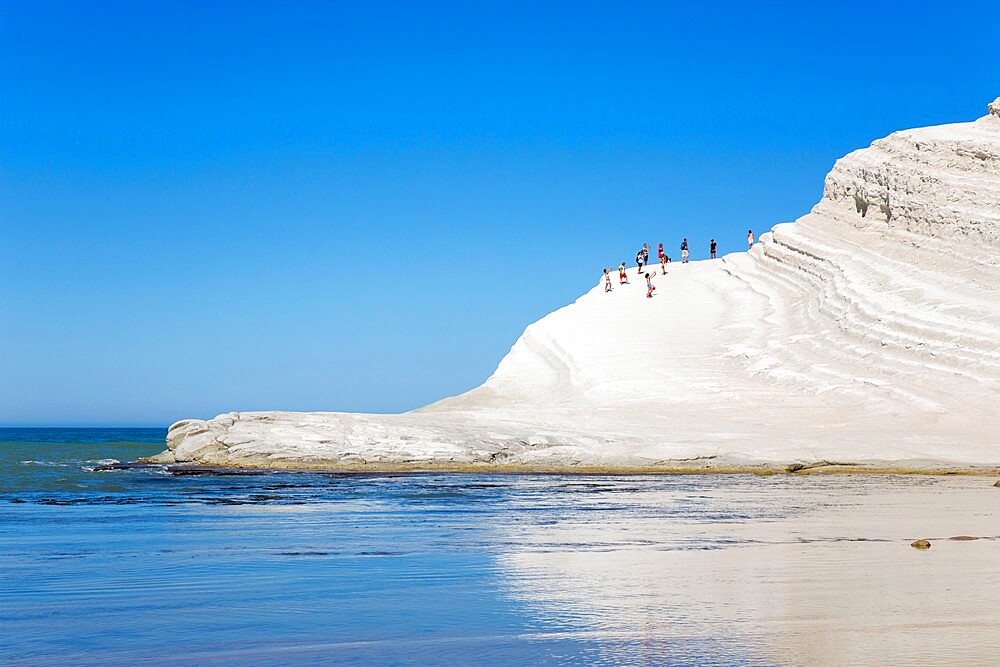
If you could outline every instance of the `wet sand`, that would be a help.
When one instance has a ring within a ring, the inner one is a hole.
[[[679,642],[690,644],[700,638],[727,637],[736,645],[755,648],[749,661],[767,664],[993,664],[1000,647],[1000,490],[981,477],[844,476],[800,478],[788,476],[764,478],[750,484],[706,486],[679,499],[655,490],[632,493],[629,512],[610,512],[603,521],[566,520],[552,525],[508,526],[507,537],[516,545],[502,562],[516,599],[541,614],[556,613],[573,618],[581,637],[629,636],[635,641],[639,657],[657,661],[663,646]],[[679,502],[695,515],[698,508],[724,510],[715,516],[687,517],[678,521],[659,516],[663,507]],[[909,545],[920,537],[929,540],[931,547],[921,551]]]
[[[379,474],[396,473],[431,474],[436,473],[526,475],[639,475],[680,474],[748,474],[763,476],[778,474],[808,475],[812,474],[968,476],[1000,476],[1000,466],[953,466],[938,462],[912,462],[908,465],[889,462],[868,465],[831,463],[823,461],[806,463],[739,465],[719,463],[703,459],[677,463],[667,466],[628,466],[499,464],[413,463],[375,462],[333,465],[324,461],[319,462],[291,459],[286,460],[269,458],[241,460],[234,466],[207,465],[195,463],[159,463],[156,457],[147,457],[128,463],[117,463],[97,468],[107,470],[147,467],[161,468],[175,474],[259,474],[269,472],[313,472],[335,474]]]

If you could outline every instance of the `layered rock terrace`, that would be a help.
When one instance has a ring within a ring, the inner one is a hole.
[[[208,420],[184,420],[169,429],[167,450],[156,460],[228,466],[318,467],[465,466],[542,468],[605,467],[663,467],[693,461],[716,466],[821,461],[892,467],[1000,465],[1000,97],[980,120],[897,132],[837,161],[826,179],[823,197],[803,218],[773,227],[751,251],[681,266],[656,279],[657,297],[647,301],[641,280],[606,295],[600,283],[575,302],[529,326],[483,386],[407,414],[391,415],[332,413],[233,412]],[[641,333],[623,335],[624,323],[643,322]]]

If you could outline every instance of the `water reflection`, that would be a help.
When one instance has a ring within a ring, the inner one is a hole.
[[[1000,495],[980,478],[805,477],[774,478],[703,478],[680,484],[655,484],[655,489],[609,487],[591,489],[582,512],[572,505],[541,514],[528,512],[502,529],[510,550],[498,556],[498,567],[510,596],[553,633],[593,640],[603,662],[618,662],[626,649],[629,662],[683,662],[685,656],[702,661],[763,664],[932,664],[994,661],[1000,646],[1000,545],[997,513]],[[917,537],[931,537],[934,547],[923,553],[908,546]],[[944,538],[963,534],[986,538],[973,541],[953,541]]]
[[[4,441],[0,435],[0,661],[21,664],[490,664],[911,664],[991,662],[998,651],[998,585],[1000,493],[981,478],[674,476],[337,475],[300,473],[175,476],[158,469],[95,471],[93,461],[132,458],[156,442],[108,442],[76,435]],[[914,537],[930,537],[934,547],[922,553],[907,546]],[[955,543],[941,538],[964,534],[989,538]]]

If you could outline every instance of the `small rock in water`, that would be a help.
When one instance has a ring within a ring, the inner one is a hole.
[[[925,539],[919,539],[911,543],[911,547],[922,550],[929,549],[931,545],[930,541]]]
[[[1000,487],[1000,480],[999,480],[995,482],[993,486],[996,487]]]
[[[956,541],[970,541],[979,539],[978,537],[974,536],[962,535],[954,536],[948,539]]]

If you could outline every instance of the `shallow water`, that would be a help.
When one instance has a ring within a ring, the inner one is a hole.
[[[0,662],[24,664],[230,664],[234,663],[447,664],[928,664],[993,661],[1000,650],[1000,523],[1000,493],[991,479],[967,477],[677,475],[673,476],[343,475],[307,473],[183,476],[148,469],[96,472],[93,465],[155,453],[162,448],[163,430],[5,430],[0,438]],[[933,539],[930,551],[913,550],[908,542],[924,536]],[[973,541],[947,540],[962,533],[981,538]]]

